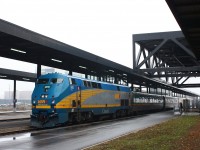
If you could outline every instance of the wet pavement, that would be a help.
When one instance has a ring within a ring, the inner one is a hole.
[[[90,125],[86,126],[86,125],[81,126],[81,125],[70,127],[64,127],[57,129],[52,129],[43,131],[39,131],[30,133],[18,134],[14,135],[4,136],[0,138],[0,149],[7,150],[15,149],[16,150],[30,150],[34,149],[41,150],[47,150],[45,149],[52,150],[64,150],[62,149],[73,150],[82,149],[89,146],[105,141],[130,132],[135,132],[142,129],[162,122],[170,119],[174,117],[173,111],[169,111],[163,112],[158,113],[150,114],[143,116],[132,118],[125,120],[121,120],[110,122]]]

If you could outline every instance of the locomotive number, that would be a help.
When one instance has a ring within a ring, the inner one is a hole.
[[[38,104],[46,104],[47,102],[47,100],[38,100]]]

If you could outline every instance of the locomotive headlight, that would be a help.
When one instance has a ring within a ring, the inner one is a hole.
[[[36,104],[36,101],[34,99],[33,104]]]
[[[48,98],[48,94],[43,94],[42,93],[41,98]]]
[[[49,96],[47,94],[43,96],[46,98]]]

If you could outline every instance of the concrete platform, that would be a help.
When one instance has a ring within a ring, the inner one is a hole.
[[[185,116],[193,116],[200,115],[200,113],[198,112],[183,112],[182,115]]]
[[[79,125],[71,126],[67,126],[59,128],[54,128],[47,130],[40,130],[30,133],[14,134],[15,140],[13,140],[13,135],[3,136],[5,137],[0,137],[0,150],[9,150],[13,149],[20,150],[46,150],[50,149],[61,150],[65,149],[74,150],[82,150],[87,147],[119,137],[128,134],[135,132],[162,122],[174,118],[173,111],[168,111],[166,112],[162,112],[144,115],[145,116],[139,116],[127,119],[111,121],[102,123]]]
[[[31,110],[27,110],[29,111],[18,111],[14,112],[12,111],[0,112],[0,121],[14,120],[19,119],[26,119],[30,118]]]
[[[27,110],[25,111],[15,111],[17,112],[10,111],[0,112],[0,121],[14,120],[19,119],[28,119],[30,118],[31,110]],[[198,112],[183,112],[182,115],[185,116],[189,116],[200,115],[200,113]]]

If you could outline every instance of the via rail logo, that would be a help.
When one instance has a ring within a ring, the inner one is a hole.
[[[109,113],[109,109],[102,109],[102,113]]]

